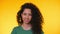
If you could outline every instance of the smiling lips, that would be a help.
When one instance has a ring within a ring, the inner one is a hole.
[[[29,20],[24,20],[27,22],[29,22]]]

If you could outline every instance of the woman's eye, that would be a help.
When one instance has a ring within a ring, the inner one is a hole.
[[[31,16],[31,14],[28,15]]]
[[[23,13],[23,15],[33,16],[31,14]]]
[[[23,14],[26,15],[26,13]]]

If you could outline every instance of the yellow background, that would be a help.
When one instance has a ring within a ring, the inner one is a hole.
[[[25,2],[30,2],[36,5],[40,10],[44,18],[44,22],[43,27],[44,34],[60,34],[60,1],[58,0],[0,0],[0,34],[10,34],[12,30],[16,25],[17,27],[16,14],[20,8],[22,4],[27,3]]]

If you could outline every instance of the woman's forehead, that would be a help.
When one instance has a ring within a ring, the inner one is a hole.
[[[23,13],[31,13],[31,9],[25,8],[27,9],[24,9]]]

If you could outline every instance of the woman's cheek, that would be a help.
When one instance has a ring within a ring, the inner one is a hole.
[[[30,18],[31,21],[32,16],[28,17]]]
[[[23,14],[22,16],[22,20],[24,21],[25,20],[25,16]]]

